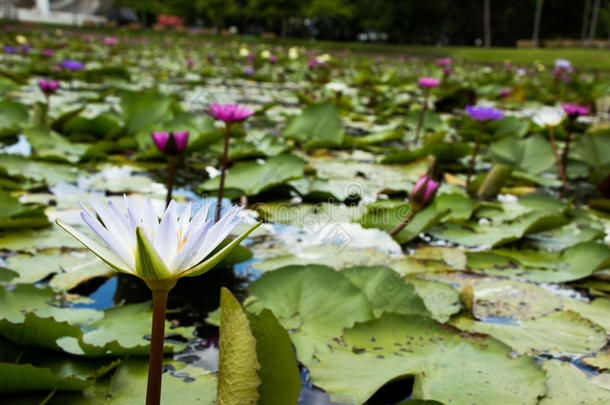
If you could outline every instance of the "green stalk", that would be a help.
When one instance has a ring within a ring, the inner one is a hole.
[[[426,111],[427,113],[429,95],[430,91],[429,88],[426,88],[425,91],[423,104],[418,119],[415,136],[414,143],[417,143],[419,139],[421,129],[425,115]]]
[[[173,189],[174,185],[175,173],[176,165],[177,167],[178,158],[174,156],[170,156],[168,159],[168,172],[167,187],[166,204],[166,208],[172,200]]]
[[[50,107],[51,109],[50,100],[50,94],[45,94],[46,100],[46,105],[45,120],[45,124],[48,129],[50,129]]]
[[[564,168],[560,157],[558,152],[554,134],[554,127],[548,127],[548,130],[553,153],[559,173],[562,184],[562,190],[559,197],[563,197],[564,193],[567,188],[567,181]]]
[[[163,352],[164,344],[165,318],[168,294],[175,284],[175,280],[168,281],[166,280],[149,280],[146,281],[152,292],[153,308],[153,313],[151,333],[151,338],[148,379],[146,401],[146,405],[160,405],[162,381]]]
[[[219,222],[222,206],[222,200],[224,192],[224,186],[226,173],[226,169],[228,158],[228,154],[230,134],[230,125],[231,125],[228,121],[225,126],[225,131],[224,148],[221,167],[221,175],[218,192],[218,198],[217,202],[215,222]]]
[[[484,124],[481,123],[477,137],[475,143],[475,147],[472,154],[468,170],[466,182],[466,189],[468,188],[470,181],[474,168],[475,159],[478,153],[480,148],[480,144],[483,132]]]
[[[413,217],[415,213],[415,210],[412,206],[411,209],[409,213],[401,223],[393,229],[390,233],[391,236],[395,236],[397,234],[410,222]]]

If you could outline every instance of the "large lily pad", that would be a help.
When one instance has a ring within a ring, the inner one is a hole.
[[[444,403],[463,404],[482,403],[537,404],[537,397],[546,391],[544,373],[534,362],[532,358],[511,356],[509,348],[496,340],[479,336],[462,335],[453,329],[441,326],[428,318],[416,315],[385,314],[379,319],[365,322],[345,331],[340,341],[330,343],[330,351],[316,354],[317,359],[305,362],[310,371],[313,383],[330,393],[335,400],[348,404],[362,404],[379,388],[386,383],[400,377],[411,376],[415,378],[412,398],[438,401]]]
[[[305,162],[299,158],[289,155],[282,155],[270,158],[262,164],[255,162],[250,162],[237,165],[229,170],[226,176],[225,187],[228,192],[230,189],[246,195],[252,196],[288,181],[302,177],[304,173]],[[216,191],[219,185],[219,178],[217,177],[204,182],[198,189],[209,192]]]
[[[479,322],[463,317],[456,320],[453,324],[459,328],[473,332],[488,334],[504,342],[520,353],[534,352],[539,353],[551,353],[557,355],[572,354],[589,354],[602,348],[607,343],[606,332],[601,327],[576,313],[568,311],[558,311],[532,320],[518,321]]]
[[[342,144],[344,133],[337,109],[332,104],[326,103],[310,105],[303,110],[302,114],[292,119],[287,125],[283,133],[283,137],[294,139],[300,143],[305,149],[312,149],[328,147],[337,147]]]
[[[549,360],[544,362],[543,366],[547,374],[547,382],[548,390],[546,394],[539,404],[544,405],[577,404],[585,404],[589,405],[598,404],[606,404],[610,402],[610,390],[596,378],[587,374],[575,366],[569,363],[565,363],[555,360]]]
[[[290,266],[264,274],[249,286],[250,294],[257,298],[246,308],[256,314],[266,308],[270,309],[284,328],[288,331],[297,350],[298,357],[302,360],[309,359],[320,351],[327,351],[326,344],[333,336],[339,336],[344,328],[352,326],[355,322],[371,319],[373,315],[371,306],[365,294],[349,281],[347,277],[329,267],[312,265],[310,266]]]

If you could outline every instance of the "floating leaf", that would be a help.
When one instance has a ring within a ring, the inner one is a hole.
[[[461,335],[450,328],[440,326],[428,318],[416,315],[383,314],[381,318],[359,324],[345,331],[340,342],[331,342],[329,351],[316,354],[317,360],[305,360],[314,384],[329,392],[334,400],[349,404],[361,404],[384,384],[400,377],[415,376],[412,399],[434,400],[444,403],[464,404],[481,403],[511,403],[536,404],[538,396],[543,395],[546,389],[544,372],[535,364],[532,358],[511,356],[509,348],[494,339],[475,336]]]

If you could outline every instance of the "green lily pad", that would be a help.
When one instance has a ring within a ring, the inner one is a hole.
[[[425,306],[431,314],[432,318],[439,322],[445,322],[449,320],[451,316],[459,312],[462,308],[458,291],[451,286],[447,284],[440,282],[426,280],[422,280],[412,277],[405,277],[405,281],[415,287],[415,291],[424,301]]]
[[[596,379],[586,374],[575,366],[571,364],[555,360],[549,360],[544,362],[543,367],[547,374],[547,383],[548,389],[546,394],[538,404],[543,405],[576,404],[606,404],[610,402],[610,390],[605,386],[599,384]]]
[[[497,323],[479,322],[463,317],[457,319],[452,324],[458,328],[472,332],[488,334],[507,344],[520,353],[549,353],[557,355],[570,354],[589,354],[602,348],[607,343],[606,332],[601,327],[576,313],[568,311],[559,311],[530,320]]]
[[[364,292],[371,304],[375,317],[379,317],[382,313],[415,314],[429,316],[430,314],[423,301],[417,293],[415,288],[411,285],[407,283],[394,271],[386,267],[352,267],[342,271],[341,274],[345,275],[353,284]]]
[[[30,207],[22,204],[15,198],[5,191],[0,188],[0,230],[7,230],[29,228],[40,228],[50,225],[42,208]]]
[[[108,267],[100,260],[84,252],[75,251],[67,253],[55,253],[39,252],[35,255],[29,255],[23,254],[10,257],[6,263],[6,267],[18,273],[19,277],[12,282],[21,283],[33,283],[43,279],[54,273],[58,274],[69,273],[74,277],[76,273],[81,274],[86,271],[96,275],[106,275],[111,273]],[[63,285],[65,290],[69,289],[78,283],[71,282],[67,284],[64,280]],[[59,283],[51,283],[55,286]]]
[[[467,305],[475,318],[485,321],[490,318],[506,318],[522,320],[527,320],[550,314],[562,307],[561,299],[550,292],[533,284],[504,280],[497,281],[485,281],[472,285],[471,301]]]
[[[304,173],[305,162],[299,158],[289,155],[282,155],[270,158],[262,164],[255,162],[249,162],[234,166],[227,173],[225,181],[225,190],[232,189],[249,196],[253,196],[271,188],[282,184],[285,182],[302,177]],[[219,176],[204,182],[199,188],[200,191],[214,192],[218,189],[219,181]]]
[[[256,314],[266,308],[270,309],[284,328],[288,331],[297,351],[298,358],[302,360],[309,359],[321,351],[325,351],[327,342],[334,336],[339,336],[344,328],[352,326],[355,322],[371,319],[373,315],[371,306],[365,294],[349,281],[347,277],[328,267],[317,265],[308,266],[290,266],[266,273],[248,287],[250,294],[257,298],[246,308]]]
[[[521,278],[541,282],[560,282],[576,280],[587,277],[597,270],[608,267],[610,258],[610,248],[604,244],[593,242],[585,242],[573,246],[560,253],[554,252],[544,252],[525,250],[516,250],[500,249],[487,252],[471,252],[467,254],[468,260],[468,267],[473,270],[500,276]]]
[[[296,140],[300,144],[306,149],[312,149],[332,147],[339,147],[343,142],[344,133],[338,111],[332,104],[325,103],[313,104],[303,109],[302,113],[288,122],[283,132],[284,137]]]
[[[50,405],[89,405],[106,404],[139,405],[145,402],[148,370],[148,360],[140,358],[132,357],[123,362],[117,369],[112,378],[106,378],[80,393],[69,394],[63,393],[56,394],[50,401]],[[175,362],[168,362],[176,371],[163,373],[161,396],[161,402],[167,404],[175,403],[212,405],[216,403],[216,376],[203,370],[185,367],[183,363]]]
[[[520,139],[516,137],[505,137],[494,143],[490,147],[489,152],[494,162],[509,165],[532,174],[538,174],[551,168],[555,165],[552,149],[549,142],[542,135],[535,135],[524,139]]]
[[[495,247],[519,240],[527,234],[555,228],[562,226],[568,223],[568,219],[562,215],[538,211],[526,214],[511,223],[499,225],[497,224],[490,224],[484,225],[477,223],[458,224],[449,222],[433,228],[427,231],[437,238],[447,240],[451,242],[467,246],[484,246]]]
[[[610,331],[610,317],[608,316],[610,309],[610,299],[600,297],[588,302],[582,300],[566,298],[562,301],[565,308],[578,313],[583,317],[588,319],[603,327],[606,331]]]
[[[54,185],[61,182],[75,182],[80,172],[77,168],[66,165],[45,162],[33,161],[17,155],[0,155],[0,173],[4,172],[9,177],[19,180],[29,180],[40,183],[45,183],[48,185]]]
[[[361,404],[384,384],[400,377],[415,376],[412,399],[435,400],[444,403],[462,404],[483,403],[511,403],[536,404],[538,396],[543,395],[546,389],[544,372],[528,356],[518,357],[512,356],[508,347],[492,338],[462,335],[453,329],[441,326],[428,318],[416,315],[383,314],[381,318],[359,324],[345,331],[340,341],[330,342],[330,351],[318,353],[315,360],[306,360],[313,383],[328,392],[335,401],[348,404]]]
[[[20,103],[5,100],[0,102],[0,136],[12,135],[16,135],[22,127],[29,122],[29,110],[27,106]]]
[[[89,146],[85,144],[78,144],[70,142],[60,135],[56,133],[40,127],[32,127],[24,130],[24,134],[32,146],[35,156],[39,159],[67,163],[77,163],[85,153]]]

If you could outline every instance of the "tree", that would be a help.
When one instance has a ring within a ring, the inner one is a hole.
[[[298,0],[251,0],[248,4],[249,11],[255,16],[264,17],[269,17],[279,19],[281,23],[281,30],[280,28],[281,37],[286,37],[288,28],[288,19],[291,17],[298,17],[303,15],[303,9],[306,2]]]
[[[539,37],[539,33],[541,17],[543,4],[543,0],[537,0],[536,4],[536,8],[534,22],[533,34],[532,39],[532,43],[533,47],[537,47],[538,45]]]
[[[484,46],[486,47],[490,47],[491,45],[491,21],[490,0],[484,0]]]
[[[197,0],[194,2],[197,13],[202,13],[206,15],[208,19],[212,22],[215,29],[217,32],[223,26],[225,19],[236,14],[239,9],[235,0]]]
[[[599,15],[600,10],[601,0],[595,0],[591,21],[589,35],[589,42],[592,43],[592,42],[595,38],[597,26],[597,23]]]
[[[584,44],[587,37],[588,26],[591,3],[591,0],[585,0],[585,4],[583,12],[582,20],[581,39],[582,43]]]

